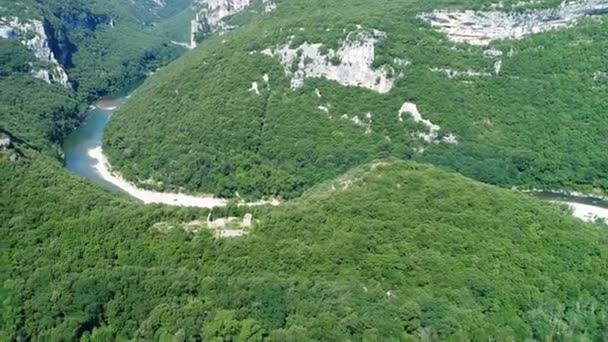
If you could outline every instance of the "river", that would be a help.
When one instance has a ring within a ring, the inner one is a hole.
[[[107,189],[114,191],[121,191],[121,189],[101,176],[94,166],[98,162],[88,154],[88,151],[100,147],[104,129],[109,121],[113,110],[120,106],[126,100],[125,96],[112,99],[108,98],[99,100],[88,112],[86,118],[77,129],[68,136],[64,142],[63,149],[65,157],[65,166],[70,172],[74,173],[102,186]]]
[[[227,204],[227,200],[210,196],[195,196],[177,193],[156,192],[142,189],[133,184],[128,182],[118,175],[112,172],[109,164],[102,151],[101,144],[104,130],[111,117],[113,111],[126,101],[126,97],[101,99],[92,107],[83,123],[66,139],[64,144],[65,166],[69,171],[100,185],[112,191],[122,191],[131,197],[144,203],[158,203],[177,206],[188,206],[205,208],[222,207]],[[530,192],[533,196],[552,203],[565,204],[571,207],[573,215],[585,221],[593,221],[598,218],[602,218],[608,221],[608,201],[596,199],[589,197],[567,195],[548,192]],[[251,203],[241,203],[245,205],[260,205],[267,204],[278,205],[279,201],[262,201]]]
[[[109,163],[102,150],[102,139],[104,130],[111,117],[113,111],[126,101],[126,96],[116,98],[108,98],[99,100],[89,111],[85,120],[73,133],[69,135],[64,144],[65,166],[69,171],[94,182],[109,190],[124,192],[131,197],[144,203],[155,203],[176,206],[208,208],[223,207],[227,205],[227,200],[207,195],[196,196],[180,193],[159,192],[142,189],[124,179],[119,175],[111,171]],[[261,201],[254,203],[245,203],[249,205],[274,204],[274,202]]]
[[[540,199],[554,203],[568,205],[572,210],[572,215],[586,221],[594,221],[598,219],[603,219],[608,223],[608,201],[606,200],[595,198],[591,196],[584,196],[568,195],[554,192],[539,191],[530,193]]]

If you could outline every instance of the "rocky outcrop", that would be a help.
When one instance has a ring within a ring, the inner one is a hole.
[[[276,3],[272,0],[262,0],[264,7],[264,11],[267,13],[269,13],[275,10],[276,8]]]
[[[483,51],[483,54],[485,57],[494,58],[503,56],[503,52],[500,50],[493,48],[489,48]]]
[[[15,17],[11,18],[0,18],[0,38],[18,40],[32,52],[36,58],[49,67],[42,69],[32,69],[32,75],[49,83],[57,83],[67,88],[71,88],[67,73],[57,59],[50,46],[50,40],[43,22],[39,20],[28,20],[22,21]]]
[[[221,29],[226,29],[227,27],[223,20],[225,18],[238,13],[250,6],[250,0],[205,0],[201,2],[205,5],[202,10],[202,18],[213,31],[217,31]]]
[[[190,48],[196,47],[196,41],[198,36],[212,33],[226,31],[234,28],[226,23],[225,19],[241,12],[252,6],[256,0],[194,0],[195,17],[191,22],[191,31]],[[276,5],[273,0],[259,0],[263,6],[264,12],[269,13],[276,9]]]
[[[17,161],[18,160],[20,156],[19,152],[15,149],[15,143],[8,134],[7,134],[0,132],[0,156],[3,155],[7,155],[9,160],[13,162]]]
[[[9,136],[3,133],[0,133],[0,151],[5,151],[11,148],[12,148],[12,142]]]
[[[188,47],[190,49],[194,49],[197,45],[197,36],[199,32],[202,28],[202,24],[200,22],[200,14],[196,12],[195,17],[195,18],[191,20],[190,25],[190,41]]]
[[[17,33],[17,32],[13,27],[7,26],[0,26],[0,38],[2,38],[12,40],[16,40],[18,36]]]
[[[488,45],[491,41],[499,40],[520,39],[528,35],[571,26],[575,24],[582,18],[602,16],[608,14],[608,0],[591,0],[593,1],[565,2],[555,9],[549,9],[519,13],[511,13],[499,11],[453,11],[439,10],[429,13],[419,15],[420,18],[429,23],[436,29],[447,34],[448,38],[452,41],[474,45]]]
[[[445,143],[454,144],[458,143],[457,137],[451,133],[442,137],[440,135],[441,127],[433,123],[429,119],[424,119],[418,109],[416,104],[409,102],[405,102],[399,111],[398,120],[403,123],[405,115],[410,116],[415,122],[423,125],[427,128],[427,132],[419,132],[412,134],[416,137],[428,143],[437,143],[441,142]]]
[[[381,93],[387,93],[392,89],[394,81],[390,75],[395,74],[391,66],[384,66],[378,69],[372,67],[375,57],[375,44],[385,37],[385,33],[375,30],[368,32],[360,30],[349,34],[337,51],[330,49],[319,43],[313,44],[306,42],[295,48],[291,48],[290,43],[273,48],[263,50],[262,53],[278,59],[283,67],[287,75],[291,76],[291,84],[292,90],[301,87],[307,78],[325,78],[336,81],[345,86],[363,87]]]

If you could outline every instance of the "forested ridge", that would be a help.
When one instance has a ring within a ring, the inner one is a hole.
[[[114,117],[105,136],[104,146],[114,167],[132,181],[154,179],[163,183],[165,189],[185,188],[193,192],[213,193],[229,197],[238,194],[252,198],[270,195],[292,198],[318,182],[332,178],[361,163],[389,156],[428,162],[484,182],[506,187],[562,189],[605,192],[608,166],[601,146],[606,145],[606,70],[607,21],[603,19],[585,19],[570,28],[529,36],[522,40],[498,41],[487,47],[468,46],[451,42],[416,16],[437,9],[468,9],[489,8],[491,1],[387,1],[372,4],[368,1],[304,1],[279,1],[277,12],[209,42],[161,72],[138,92]],[[387,35],[376,44],[374,67],[389,65],[394,69],[396,84],[388,94],[380,94],[360,87],[348,87],[323,78],[308,78],[298,90],[289,89],[290,78],[276,59],[260,52],[287,43],[294,49],[304,42],[324,44],[329,49],[337,49],[350,31],[383,31]],[[424,118],[441,127],[441,135],[455,134],[458,144],[435,143],[426,144],[415,136],[424,127],[409,120],[397,121],[399,110],[405,101],[416,103]],[[449,76],[436,70],[475,71],[482,76]],[[258,82],[260,95],[248,90],[252,82]],[[501,57],[487,56],[487,49],[500,52]],[[558,6],[555,2],[544,2],[542,6]],[[371,113],[369,126],[365,126],[367,113]],[[396,65],[395,58],[408,61]],[[500,60],[499,73],[494,69]]]
[[[137,76],[110,85],[85,75],[96,69],[75,57],[70,76],[82,70],[81,86],[74,91],[33,78],[29,73],[30,52],[17,42],[0,39],[0,138],[11,143],[0,148],[0,341],[242,341],[529,340],[605,340],[608,309],[608,249],[605,223],[583,224],[566,210],[516,192],[481,183],[432,165],[401,160],[406,157],[485,173],[488,169],[470,166],[486,161],[490,170],[526,175],[521,165],[532,165],[530,160],[518,158],[516,164],[500,169],[504,158],[490,144],[469,161],[458,156],[466,146],[430,145],[422,156],[416,154],[411,122],[405,122],[388,144],[382,135],[392,132],[399,107],[406,100],[416,100],[424,113],[464,141],[466,129],[442,120],[422,100],[426,89],[404,85],[415,77],[430,76],[439,86],[456,87],[452,82],[413,69],[401,83],[409,90],[396,90],[401,96],[382,97],[360,89],[342,87],[324,80],[307,80],[305,86],[292,94],[282,68],[271,59],[258,56],[246,60],[238,48],[230,59],[223,53],[245,43],[244,51],[266,48],[258,40],[258,25],[276,25],[253,20],[253,25],[206,42],[188,56],[159,71],[131,97],[113,125],[123,124],[135,108],[143,108],[133,122],[150,128],[150,134],[164,145],[170,131],[172,142],[171,185],[188,183],[190,190],[203,189],[229,195],[238,190],[251,197],[271,193],[293,198],[278,207],[230,207],[212,210],[210,218],[239,217],[252,212],[255,225],[241,238],[217,238],[210,229],[191,230],[189,224],[207,220],[209,210],[138,204],[123,194],[111,192],[67,172],[62,165],[60,143],[79,122],[92,94],[124,90]],[[284,114],[307,107],[316,99],[315,88],[336,108],[346,108],[349,113],[374,110],[374,132],[367,137],[350,124],[327,124],[325,113],[306,109],[300,117]],[[376,10],[353,0],[344,17],[332,18],[337,28],[350,23],[340,21],[364,9],[377,25],[389,9],[399,12],[401,2],[379,2]],[[280,3],[278,12],[333,13],[335,3],[310,1],[306,7],[297,1]],[[222,107],[234,116],[205,116],[202,122],[180,120],[201,100],[210,108]],[[157,147],[146,138],[129,142],[113,131],[108,142],[129,146],[133,154]],[[183,146],[189,146],[190,169],[210,176],[197,177],[181,174]],[[269,73],[269,90],[252,70],[254,65]],[[245,93],[253,80],[259,80],[260,97]],[[236,84],[243,92],[226,93],[215,81],[222,85]],[[145,110],[162,112],[172,121],[144,115]],[[121,58],[100,60],[100,70],[115,63]],[[122,55],[124,45],[115,44],[112,56]],[[95,55],[85,43],[79,56]],[[201,124],[216,128],[212,140]],[[470,96],[486,90],[475,82]],[[193,136],[206,147],[185,144]],[[563,164],[552,164],[558,180]],[[100,2],[90,2],[92,11],[99,11]],[[546,94],[564,89],[556,83]],[[54,0],[48,4],[84,3]],[[243,166],[233,178],[234,163]],[[596,21],[583,27],[595,32]],[[595,107],[589,105],[587,115],[596,115]],[[201,73],[210,83],[201,88]],[[209,65],[221,61],[224,71]],[[591,142],[582,136],[578,148]],[[32,3],[23,0],[25,14]],[[124,54],[130,62],[139,54]],[[370,145],[376,133],[383,137]],[[390,51],[390,46],[380,45],[379,50]],[[165,125],[161,131],[151,125]]]
[[[607,255],[605,226],[583,224],[559,210],[532,198],[483,185],[427,166],[390,160],[363,166],[331,182],[319,185],[282,208],[255,208],[256,227],[246,238],[216,239],[210,232],[188,233],[180,228],[161,233],[153,228],[157,222],[185,222],[206,217],[206,211],[138,205],[66,174],[58,164],[32,152],[20,163],[2,163],[2,232],[4,249],[2,337],[8,340],[20,337],[41,340],[76,339],[98,341],[122,339],[159,340],[233,340],[237,341],[413,339],[482,338],[605,338]],[[216,216],[242,214],[242,208],[214,212]]]

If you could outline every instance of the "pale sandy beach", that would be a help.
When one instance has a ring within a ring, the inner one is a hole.
[[[101,99],[97,101],[94,105],[94,107],[104,110],[112,111],[116,109],[120,104],[121,99],[111,99],[107,98],[109,99]]]
[[[99,109],[103,112],[93,112],[86,125],[82,125],[81,135],[75,135],[72,144],[66,144],[66,166],[71,165],[71,170],[84,177],[103,181],[103,184],[107,184],[128,194],[133,198],[147,204],[162,204],[175,206],[207,208],[224,207],[230,202],[224,198],[219,198],[209,195],[193,195],[171,192],[160,192],[143,189],[125,179],[118,173],[113,171],[108,159],[104,154],[101,145],[101,137],[112,111],[117,108],[124,102],[125,98],[105,98],[96,102],[91,109]],[[239,201],[237,205],[242,206],[281,205],[280,201],[276,199],[270,199],[251,202]],[[86,154],[86,158],[81,157]]]
[[[121,177],[111,172],[108,161],[103,152],[101,147],[97,146],[88,150],[88,155],[96,161],[95,169],[102,178],[112,184],[121,189],[133,197],[147,204],[155,203],[176,206],[180,206],[206,208],[222,207],[226,206],[228,201],[224,199],[217,198],[210,196],[204,196],[200,197],[177,193],[168,193],[145,190],[138,188]]]
[[[555,203],[564,204],[568,205],[573,211],[573,216],[574,216],[588,222],[592,222],[598,219],[603,219],[608,221],[608,209],[596,206],[591,205],[572,202],[560,201],[554,201]]]
[[[211,196],[196,196],[178,193],[158,192],[141,189],[137,187],[112,171],[108,160],[100,146],[96,146],[87,150],[88,156],[96,161],[94,168],[98,175],[106,181],[146,204],[164,204],[174,206],[192,207],[207,208],[224,207],[228,204],[228,200]],[[257,206],[268,205],[277,206],[282,203],[277,199],[261,200],[253,202],[242,202],[237,205],[241,206]]]

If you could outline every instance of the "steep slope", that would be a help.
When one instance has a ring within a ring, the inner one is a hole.
[[[414,2],[395,0],[373,3],[366,1],[311,1],[289,0],[276,2],[276,11],[208,42],[173,65],[139,90],[135,97],[112,118],[104,144],[113,166],[132,181],[152,179],[165,183],[167,189],[182,187],[194,192],[212,192],[219,195],[259,197],[264,195],[297,196],[305,189],[364,162],[387,156],[428,161],[482,181],[503,186],[592,190],[606,190],[608,177],[605,153],[599,146],[606,145],[608,121],[605,116],[606,62],[603,55],[608,43],[606,20],[602,19],[606,1],[589,1],[596,9],[561,7],[554,1],[522,5],[507,1],[501,5],[463,0]],[[482,19],[495,14],[507,19],[505,30],[513,23],[530,21],[530,32],[517,33],[514,39],[484,41],[485,46],[454,42],[430,19],[451,13],[468,13],[479,20],[480,34],[489,34]],[[564,17],[564,24],[556,25],[551,15]],[[517,16],[509,13],[528,10],[533,14]]]
[[[42,80],[31,77],[30,72],[30,65],[36,62],[36,57],[24,46],[17,42],[0,39],[0,97],[0,129],[10,132],[18,136],[39,148],[52,148],[52,143],[59,143],[71,129],[79,123],[83,103],[76,99],[73,92],[61,86],[48,84]]]
[[[357,169],[307,192],[302,198],[278,208],[259,208],[254,212],[255,228],[246,238],[216,239],[206,228],[192,234],[190,222],[205,221],[206,211],[178,210],[134,204],[93,187],[65,173],[56,163],[28,151],[17,163],[0,160],[3,193],[0,217],[4,249],[2,260],[3,297],[2,339],[78,339],[95,341],[138,338],[146,341],[165,338],[254,340],[359,340],[399,338],[523,339],[598,338],[605,332],[608,251],[605,226],[584,225],[558,209],[531,198],[477,183],[427,166],[393,161],[377,162]],[[214,213],[215,217],[242,215],[241,209]],[[185,229],[157,230],[159,222]]]
[[[144,77],[147,72],[165,64],[179,55],[184,48],[170,42],[181,39],[186,40],[190,33],[188,21],[193,14],[191,8],[192,0],[178,0],[167,2],[147,0],[127,1],[116,0],[108,1],[56,0],[44,1],[13,1],[1,0],[0,5],[0,39],[21,42],[37,59],[30,64],[30,74],[47,82],[78,90],[91,97],[110,92],[117,91]],[[181,25],[176,25],[172,18],[185,16]]]
[[[380,53],[391,36],[351,24],[353,41],[343,42],[347,34],[336,29],[335,44],[329,48],[293,40],[294,47],[284,45],[291,33],[285,33],[282,43],[257,44],[262,20],[203,44],[200,50],[156,75],[129,101],[173,118],[142,115],[142,127],[156,120],[164,129],[149,131],[163,149],[168,135],[175,143],[168,169],[198,153],[211,153],[214,163],[194,163],[189,167],[214,169],[219,191],[244,190],[256,196],[253,186],[263,185],[259,193],[297,194],[312,186],[302,197],[277,208],[228,208],[214,211],[142,205],[93,185],[66,172],[60,162],[58,145],[80,118],[90,93],[113,90],[105,82],[98,87],[91,78],[91,92],[79,86],[76,91],[32,77],[31,68],[39,58],[18,39],[0,39],[0,234],[2,238],[0,258],[0,340],[101,341],[128,340],[298,340],[479,339],[602,339],[606,326],[608,254],[605,224],[583,224],[558,208],[510,191],[484,185],[430,166],[390,159],[365,165],[329,181],[337,171],[380,155],[392,155],[385,138],[376,151],[367,152],[369,141],[359,138],[376,134],[382,116],[366,112],[394,106],[387,127],[394,121],[402,123],[403,151],[460,147],[466,135],[456,129],[443,132],[444,122],[426,114],[425,107],[391,98],[405,80],[397,80],[385,94],[333,84],[336,79],[384,90],[396,74],[416,65],[397,54],[376,65],[368,65],[371,45]],[[221,239],[211,231],[208,221],[219,225],[224,217],[241,217],[252,212],[254,225],[243,238]],[[122,55],[123,42],[115,45],[81,45],[80,56],[138,58],[140,52]],[[208,106],[235,115],[207,117],[202,122],[181,120],[195,104],[208,97]],[[286,116],[292,109],[307,108],[309,100],[320,114],[343,120],[340,126],[321,121],[310,127],[310,117]],[[0,10],[11,9],[23,20],[38,18],[38,12],[28,12],[34,2],[0,0]],[[353,2],[353,19],[369,16],[379,24],[386,8],[371,11],[361,2]],[[243,135],[247,137],[251,155],[265,157],[235,175],[231,165],[244,163]],[[301,3],[279,3],[276,14],[302,12]],[[288,70],[280,62],[294,59],[299,54],[313,60]],[[326,163],[307,166],[299,176],[297,167],[308,165],[307,155],[324,155]],[[356,62],[366,72],[345,75],[344,60]],[[192,136],[213,149],[183,150]],[[276,173],[283,160],[298,159],[291,173]],[[252,130],[233,131],[233,127],[268,129],[264,142]],[[352,110],[346,118],[334,116],[335,103]],[[153,5],[166,1],[128,1],[114,4]],[[310,2],[321,18],[327,2]],[[216,63],[241,74],[225,73],[204,63]],[[70,78],[81,68],[74,53],[74,67],[65,69]],[[278,163],[268,151],[272,143],[282,154]],[[197,86],[207,71],[212,82],[204,89]],[[117,47],[98,55],[95,46]],[[134,152],[154,145],[128,145]],[[227,64],[226,51],[234,52],[235,59]],[[206,124],[218,135],[210,140]],[[380,82],[369,82],[370,75],[380,75]],[[306,69],[311,62],[318,66],[311,74]],[[202,188],[214,183],[197,179]],[[266,172],[252,180],[253,170]],[[241,91],[229,94],[223,86]],[[145,99],[146,93],[164,96]],[[131,82],[129,76],[114,86]],[[336,154],[334,148],[353,154]],[[165,28],[174,27],[173,16]],[[444,36],[424,31],[437,39]],[[328,62],[318,55],[332,56]]]

